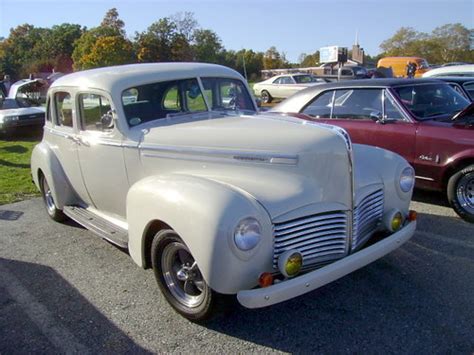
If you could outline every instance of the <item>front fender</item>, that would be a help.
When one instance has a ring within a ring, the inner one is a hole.
[[[412,196],[413,189],[407,192],[403,192],[399,186],[399,178],[404,168],[410,166],[408,162],[401,156],[393,152],[381,148],[359,144],[353,144],[354,168],[354,175],[356,194],[356,203],[359,197],[367,196],[362,191],[371,185],[373,186],[382,184],[384,189],[384,213],[396,208],[403,213],[408,213],[410,201]]]
[[[240,290],[254,287],[261,272],[272,270],[273,241],[271,220],[267,212],[254,198],[242,191],[229,185],[214,180],[188,175],[166,175],[148,177],[134,184],[127,195],[127,218],[129,226],[129,252],[134,261],[140,266],[144,266],[145,254],[150,251],[145,250],[145,238],[147,226],[154,221],[159,220],[170,226],[183,240],[190,250],[198,265],[204,278],[211,288],[221,293],[234,294]],[[237,249],[233,241],[233,232],[240,219],[254,216],[262,225],[262,239],[258,246],[246,254]]]
[[[43,173],[47,180],[51,190],[56,205],[60,210],[66,205],[74,204],[77,200],[77,197],[74,192],[58,159],[52,150],[46,142],[42,141],[34,147],[31,158],[31,171],[33,180],[38,189],[41,190],[39,178],[39,171]]]

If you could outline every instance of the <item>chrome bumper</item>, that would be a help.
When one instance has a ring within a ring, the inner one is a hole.
[[[405,225],[402,229],[388,237],[375,244],[326,266],[306,274],[287,280],[281,282],[265,288],[239,291],[237,295],[238,301],[244,306],[248,308],[258,308],[272,305],[301,295],[316,289],[340,278],[384,256],[399,247],[413,236],[416,228],[416,220]]]

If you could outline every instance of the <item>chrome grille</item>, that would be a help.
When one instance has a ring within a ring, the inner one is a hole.
[[[380,189],[364,197],[361,201],[354,209],[353,222],[353,227],[352,250],[353,250],[360,246],[376,231],[382,220],[384,199],[383,190]]]
[[[347,217],[347,213],[343,211],[333,211],[304,217],[280,223],[274,225],[274,234],[275,240],[273,264],[276,269],[279,255],[288,250],[298,250],[303,256],[303,267],[334,259],[338,259],[346,255],[348,242]]]

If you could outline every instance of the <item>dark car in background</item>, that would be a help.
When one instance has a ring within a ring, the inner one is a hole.
[[[283,113],[310,120],[337,125],[347,130],[355,143],[367,144],[391,150],[405,157],[415,167],[417,187],[447,192],[448,199],[455,211],[467,221],[474,222],[474,110],[471,102],[445,82],[433,79],[371,79],[325,84],[303,90],[273,108],[272,112]]]
[[[444,81],[451,85],[452,87],[471,101],[474,101],[474,77],[464,77],[458,76],[460,77],[436,77],[436,79]]]

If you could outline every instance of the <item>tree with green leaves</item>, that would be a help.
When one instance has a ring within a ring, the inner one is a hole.
[[[97,67],[105,65],[115,65],[133,62],[134,53],[132,44],[129,40],[125,38],[125,33],[123,29],[124,25],[123,21],[119,19],[116,9],[111,9],[106,14],[102,22],[101,26],[84,31],[80,38],[75,43],[75,48],[72,55],[75,70],[80,70]]]
[[[198,29],[194,31],[194,44],[193,46],[195,54],[195,59],[200,62],[219,63],[223,62],[223,46],[221,40],[215,32],[211,30],[207,29]]]

